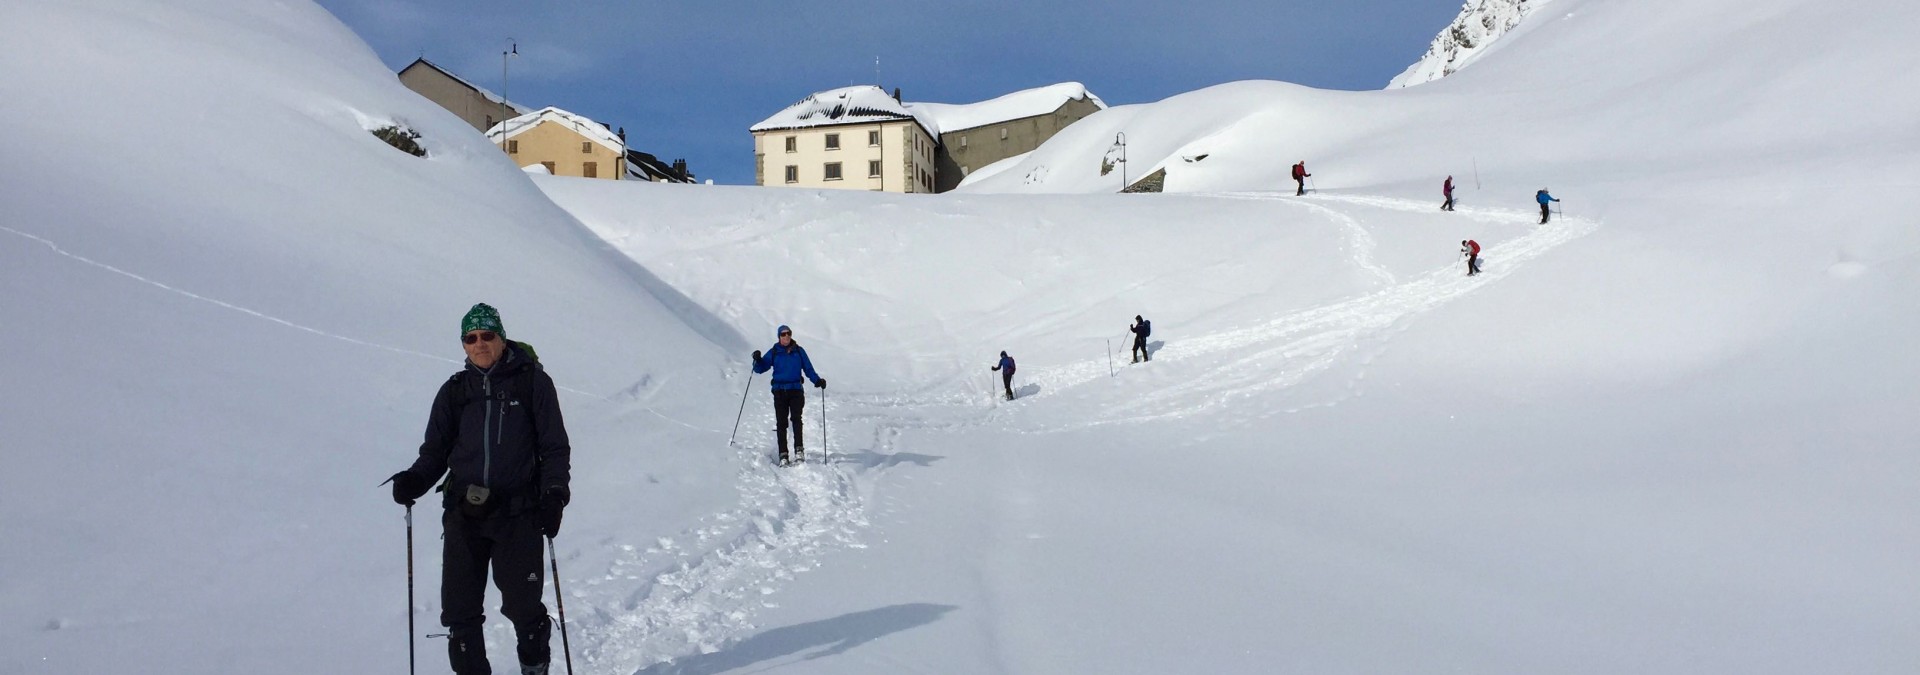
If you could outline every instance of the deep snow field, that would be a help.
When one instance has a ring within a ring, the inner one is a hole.
[[[1920,430],[1911,417],[1920,400],[1920,132],[1920,6],[1901,2],[1552,0],[1456,75],[1403,90],[1331,93],[1277,82],[1236,82],[1094,114],[1027,156],[979,170],[960,191],[939,196],[601,182],[525,174],[459,120],[404,89],[356,35],[308,1],[1,2],[0,101],[8,142],[0,182],[0,423],[0,673],[398,673],[406,658],[404,520],[378,483],[413,458],[434,388],[458,366],[457,320],[474,301],[498,306],[509,337],[534,343],[559,386],[574,446],[575,499],[557,543],[575,668],[584,673],[1910,673],[1920,669]],[[831,459],[781,471],[768,466],[772,406],[745,360],[789,323],[832,388],[809,394],[807,431]],[[415,513],[417,633],[438,633],[438,509]],[[1124,195],[1098,170],[1117,133],[1126,133],[1131,177],[1166,167],[1168,195]],[[393,121],[421,131],[429,159],[396,153],[366,131]],[[1154,320],[1152,363],[1127,364],[1123,329],[1136,313]],[[990,367],[1003,348],[1019,360],[1018,401],[999,401]],[[1485,245],[1486,275],[1467,279],[1455,250],[1466,237]],[[509,672],[512,637],[497,615],[488,625],[496,670]],[[1564,216],[1539,226],[1530,196],[1543,186],[1564,200]],[[420,672],[445,672],[444,642],[418,637]],[[1296,198],[1284,170],[1304,158],[1318,189]],[[1438,212],[1440,179],[1459,184],[1459,211]],[[738,443],[727,443],[745,389]]]

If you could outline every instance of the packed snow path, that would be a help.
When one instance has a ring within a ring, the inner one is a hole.
[[[1366,364],[1412,319],[1513,274],[1529,261],[1597,229],[1596,221],[1562,217],[1513,239],[1488,243],[1485,272],[1469,279],[1459,260],[1401,280],[1373,260],[1374,237],[1351,212],[1355,207],[1430,214],[1434,203],[1386,197],[1317,194],[1302,198],[1274,193],[1228,193],[1210,198],[1272,201],[1313,212],[1344,229],[1352,265],[1378,279],[1380,286],[1357,296],[1237,328],[1182,338],[1154,352],[1155,394],[1149,401],[1127,395],[1139,387],[1096,390],[1095,395],[1114,399],[1095,407],[1101,414],[1081,419],[1050,419],[1033,404],[1110,378],[1105,359],[1023,366],[1019,381],[1039,388],[1016,406],[999,406],[998,390],[983,391],[976,373],[961,373],[885,395],[843,395],[831,398],[831,464],[821,463],[820,448],[812,448],[809,465],[783,469],[771,466],[773,418],[766,405],[757,405],[743,424],[738,446],[740,503],[669,539],[619,545],[621,552],[607,569],[565,582],[577,609],[571,618],[585,672],[662,674],[675,672],[672,661],[718,651],[755,633],[755,613],[773,605],[782,586],[818,566],[823,554],[842,547],[861,547],[870,496],[896,462],[897,440],[907,430],[935,431],[987,425],[1022,433],[1061,433],[1089,427],[1194,415],[1232,400],[1295,387],[1343,363],[1356,366],[1340,397],[1358,395]],[[1532,221],[1533,212],[1514,209],[1462,209],[1458,217],[1509,224]],[[807,438],[819,439],[819,391],[809,391]],[[510,649],[511,635],[500,625],[491,636],[495,649]],[[1300,407],[1338,403],[1337,399],[1302,403]]]

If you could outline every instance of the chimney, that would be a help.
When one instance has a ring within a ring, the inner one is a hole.
[[[623,145],[626,143],[626,135],[623,126],[618,129],[617,135]]]
[[[893,99],[897,102],[901,102],[901,90],[899,87],[895,87],[892,94]]]
[[[687,172],[687,163],[685,159],[675,159],[672,163],[672,171],[678,178],[684,181],[689,179]]]

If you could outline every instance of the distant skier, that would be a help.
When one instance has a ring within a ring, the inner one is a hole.
[[[1541,212],[1541,217],[1540,224],[1544,224],[1548,223],[1550,215],[1550,203],[1560,201],[1549,194],[1547,189],[1543,188],[1537,192],[1536,200],[1540,206]]]
[[[1481,249],[1475,240],[1463,240],[1462,245],[1461,252],[1468,260],[1468,266],[1467,275],[1470,276],[1476,275],[1480,270],[1480,266],[1478,260],[1478,254]]]
[[[1443,193],[1445,200],[1440,210],[1449,211],[1454,211],[1454,201],[1453,194],[1454,188],[1453,181],[1453,177],[1449,175],[1446,179],[1443,185]]]
[[[753,372],[760,373],[772,370],[771,384],[776,420],[776,432],[780,464],[784,466],[792,463],[805,461],[802,416],[805,400],[802,375],[811,380],[816,388],[825,389],[826,381],[816,373],[805,350],[794,341],[791,330],[787,325],[780,325],[777,330],[778,342],[764,355],[759,351],[753,352]],[[791,425],[793,454],[790,459],[787,432]]]
[[[541,536],[556,537],[570,496],[570,447],[553,381],[522,343],[507,342],[497,311],[484,303],[474,305],[462,320],[465,366],[439,386],[416,462],[391,477],[393,500],[410,506],[444,475],[441,622],[447,627],[451,670],[460,675],[491,673],[482,627],[489,566],[501,596],[501,613],[513,624],[521,673],[546,673],[550,658],[551,620],[542,601],[545,574]]]
[[[1305,180],[1312,175],[1306,171],[1304,164],[1304,159],[1292,166],[1291,175],[1297,184],[1297,189],[1296,196],[1304,195],[1305,191]]]
[[[1011,387],[1011,382],[1016,368],[1014,359],[1005,352],[1001,350],[998,364],[990,369],[1000,372],[1005,390],[1005,398],[1013,401],[1015,397]]]
[[[1148,350],[1146,341],[1151,331],[1150,321],[1145,320],[1140,316],[1136,314],[1136,322],[1128,328],[1135,335],[1132,349],[1133,363],[1139,363],[1143,360],[1150,361],[1152,356]]]

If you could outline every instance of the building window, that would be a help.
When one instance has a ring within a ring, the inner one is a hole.
[[[1000,139],[1004,140],[1008,139],[1009,133],[1008,129],[1004,128],[1000,128]]]
[[[869,160],[869,176],[877,178],[882,176],[882,161],[878,160]]]
[[[836,150],[840,148],[840,135],[837,133],[830,133],[825,135],[825,148],[828,150]]]
[[[824,174],[824,179],[829,181],[842,179],[842,164],[838,162],[825,163]]]
[[[960,142],[959,144],[961,148],[966,148],[968,145],[968,137],[964,135],[960,137]]]
[[[517,154],[518,150],[518,140],[508,140],[507,143],[508,152],[511,154]]]
[[[784,179],[786,183],[798,183],[798,167],[795,165],[787,165],[785,168],[785,172]]]
[[[546,169],[549,174],[555,174],[555,163],[551,161],[539,162]]]
[[[494,126],[495,122],[494,118],[490,114],[485,116],[486,123],[486,127],[490,129]]]
[[[589,178],[597,178],[597,162],[590,162],[583,162],[583,176]]]
[[[868,142],[870,146],[879,146],[881,143],[881,132],[876,130],[868,132]]]
[[[591,147],[592,143],[589,141],[583,141],[581,144],[581,150],[583,154],[591,154]]]
[[[797,136],[787,136],[785,139],[785,152],[790,153],[797,152]]]

